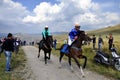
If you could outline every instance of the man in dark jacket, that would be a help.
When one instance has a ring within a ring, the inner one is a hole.
[[[109,42],[109,50],[111,50],[113,43],[113,37],[111,33],[108,38],[109,39],[108,44]]]
[[[6,71],[10,71],[10,64],[12,53],[14,50],[14,41],[11,33],[9,33],[7,37],[7,38],[3,44],[3,49],[5,50],[6,62]]]
[[[92,39],[93,41],[93,49],[95,49],[96,41],[96,36],[94,34]]]

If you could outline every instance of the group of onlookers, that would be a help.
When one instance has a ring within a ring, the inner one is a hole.
[[[109,38],[107,35],[106,37],[108,40],[109,48],[107,49],[111,50],[113,43],[113,38],[112,34],[109,34]],[[98,40],[98,50],[102,51],[100,50],[102,50],[102,45],[104,44],[103,37],[102,39],[101,35],[99,35]],[[96,36],[94,34],[92,38],[93,46],[93,50],[97,49],[96,48]]]

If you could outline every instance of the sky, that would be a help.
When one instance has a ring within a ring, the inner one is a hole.
[[[75,23],[79,23],[81,27],[81,29],[86,31],[90,30],[94,30],[106,27],[111,26],[118,24],[120,24],[120,0],[0,0],[0,33],[7,33],[11,32],[12,33],[41,33],[46,25],[47,26],[48,26],[51,32],[68,32],[73,28],[74,28]]]

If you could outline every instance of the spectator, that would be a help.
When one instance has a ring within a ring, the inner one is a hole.
[[[53,42],[54,48],[56,51],[57,40],[55,38]]]
[[[68,44],[67,39],[65,39],[64,42],[64,44]]]
[[[14,49],[16,54],[17,54],[19,50],[20,42],[21,42],[19,38],[18,40],[17,36],[14,41]]]
[[[102,44],[104,44],[103,40],[101,36],[102,35],[99,35],[98,42],[98,49],[100,52],[102,48]]]
[[[92,39],[93,41],[93,49],[95,49],[96,41],[96,36],[94,34]]]
[[[9,33],[7,37],[7,38],[3,44],[3,49],[5,50],[6,62],[6,71],[8,71],[9,73],[10,69],[10,65],[12,53],[14,50],[14,41],[11,33]]]
[[[111,33],[108,38],[107,36],[105,37],[109,39],[108,42],[109,46],[109,50],[111,50],[113,43],[113,37]]]

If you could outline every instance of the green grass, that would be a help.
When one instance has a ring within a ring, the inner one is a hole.
[[[22,49],[20,47],[20,50],[18,54],[17,55],[14,53],[12,54],[11,65],[12,71],[10,73],[6,73],[5,70],[5,66],[6,62],[5,57],[3,52],[0,58],[0,80],[22,80],[21,77],[22,77],[21,73],[22,75],[21,71],[24,69],[26,60],[25,55]]]

